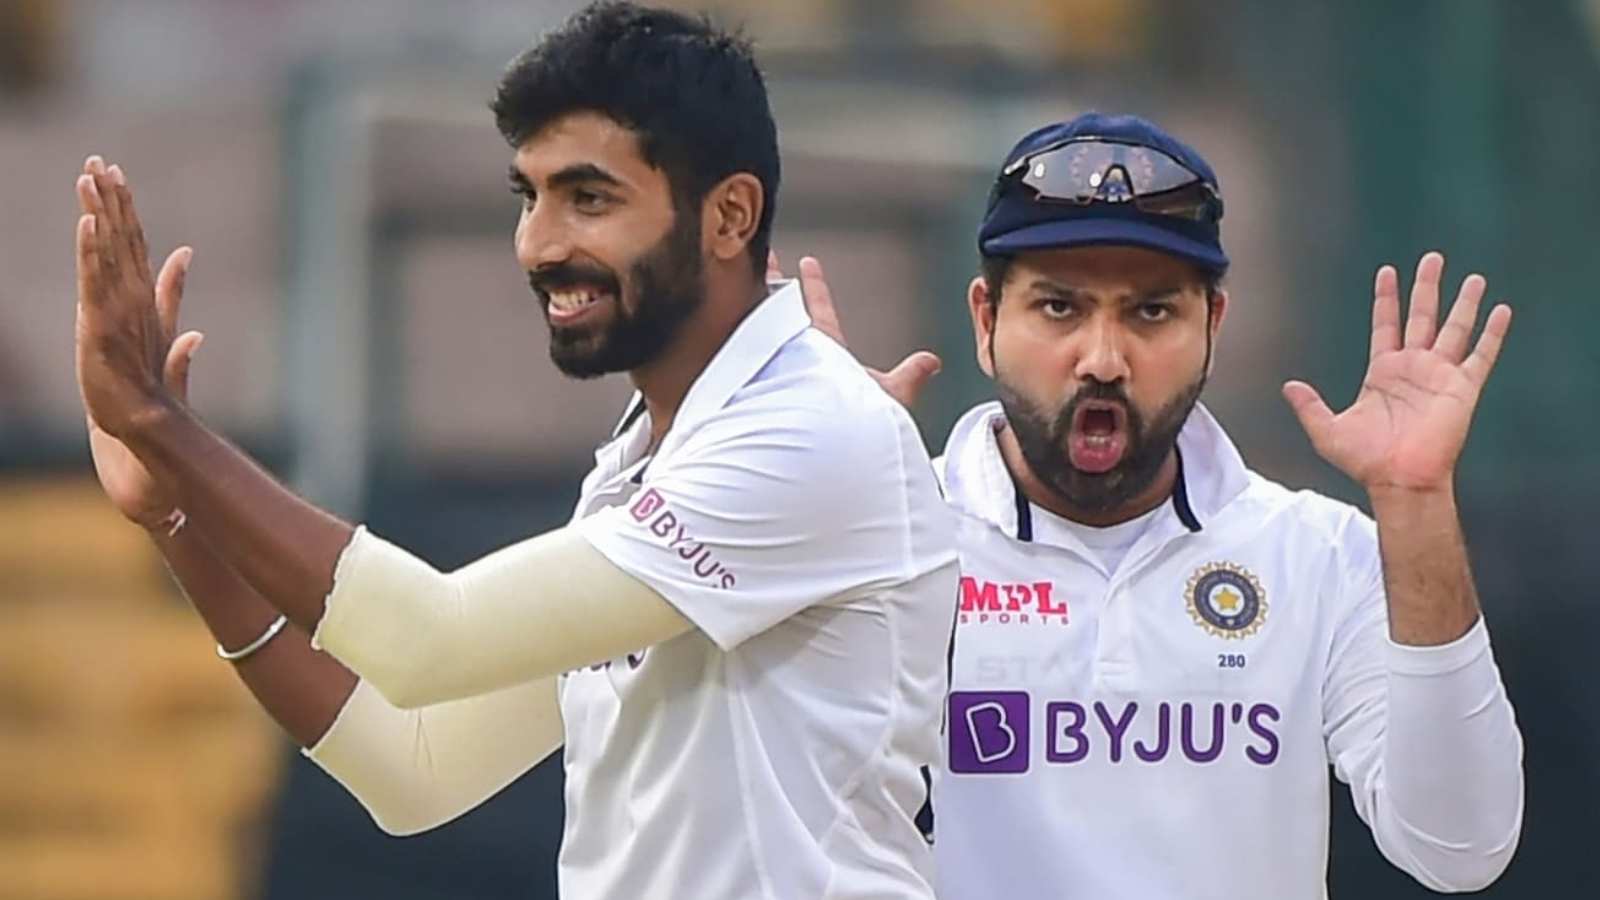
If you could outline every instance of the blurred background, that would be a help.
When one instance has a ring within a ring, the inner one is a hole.
[[[545,330],[510,250],[518,203],[503,188],[507,155],[485,106],[503,63],[579,3],[555,0],[0,0],[0,900],[230,900],[234,898],[553,898],[553,859],[562,817],[559,760],[551,760],[465,819],[416,839],[388,839],[254,708],[140,536],[101,500],[89,469],[71,364],[73,179],[87,153],[107,153],[130,171],[155,253],[196,245],[185,323],[208,333],[194,370],[196,408],[302,492],[448,567],[567,519],[581,477],[629,393],[623,380],[568,384],[547,363]],[[768,73],[785,159],[775,245],[788,269],[802,253],[824,260],[853,346],[873,365],[928,346],[948,360],[919,416],[935,446],[960,411],[989,394],[973,361],[962,293],[975,268],[974,227],[998,159],[1026,129],[1091,108],[1141,112],[1198,146],[1222,176],[1233,300],[1207,399],[1259,471],[1359,501],[1351,486],[1314,456],[1277,391],[1287,377],[1307,377],[1339,405],[1351,399],[1364,367],[1372,272],[1387,261],[1408,272],[1426,249],[1445,251],[1450,288],[1475,269],[1518,314],[1462,463],[1460,495],[1484,605],[1528,745],[1528,820],[1519,857],[1487,897],[1595,898],[1593,836],[1600,825],[1600,687],[1583,670],[1600,640],[1597,578],[1600,415],[1600,0],[726,0],[675,5],[713,10],[754,36]],[[1338,784],[1330,886],[1334,897],[1425,897],[1380,858]],[[1229,844],[1248,861],[1250,835],[1230,835]]]

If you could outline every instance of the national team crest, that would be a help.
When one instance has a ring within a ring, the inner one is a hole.
[[[1213,562],[1197,570],[1189,579],[1186,590],[1187,609],[1197,625],[1213,635],[1226,639],[1242,639],[1255,633],[1264,623],[1268,609],[1265,591],[1257,578],[1243,567],[1227,562]]]

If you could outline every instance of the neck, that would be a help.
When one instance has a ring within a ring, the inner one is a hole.
[[[1027,499],[1032,503],[1069,521],[1092,527],[1109,527],[1133,520],[1159,507],[1171,497],[1175,488],[1178,468],[1176,452],[1169,453],[1158,475],[1149,487],[1128,502],[1108,510],[1091,510],[1073,504],[1036,476],[1024,457],[1013,433],[1009,427],[1004,427],[996,434],[1005,465]]]
[[[765,288],[758,285],[743,288],[737,292],[723,292],[720,296],[709,293],[704,302],[682,325],[678,336],[656,359],[629,372],[630,380],[642,395],[651,421],[651,448],[657,446],[670,427],[689,390],[738,326],[761,299]]]

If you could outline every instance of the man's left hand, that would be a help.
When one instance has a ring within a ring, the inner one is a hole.
[[[1502,304],[1492,310],[1474,347],[1471,341],[1487,282],[1475,273],[1464,280],[1442,329],[1438,325],[1440,286],[1444,262],[1440,253],[1428,253],[1420,259],[1411,293],[1409,314],[1402,329],[1397,271],[1389,265],[1379,269],[1376,279],[1369,367],[1355,403],[1336,415],[1310,385],[1295,380],[1282,389],[1318,453],[1372,493],[1449,490],[1479,397],[1498,356],[1512,317],[1510,307]]]

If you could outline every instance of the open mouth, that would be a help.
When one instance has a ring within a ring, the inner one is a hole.
[[[1121,460],[1128,446],[1126,407],[1111,401],[1087,401],[1076,410],[1069,438],[1069,454],[1074,468],[1091,473],[1102,473],[1114,468]]]
[[[604,302],[614,300],[614,294],[602,289],[584,286],[574,286],[546,292],[547,303],[546,308],[547,315],[551,324],[566,325],[574,323],[600,307]]]

